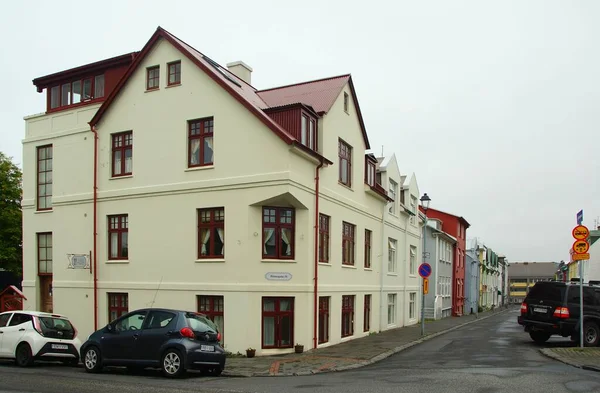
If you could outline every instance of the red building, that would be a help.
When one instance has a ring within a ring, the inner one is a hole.
[[[465,218],[431,208],[428,208],[427,213],[428,219],[436,219],[442,221],[442,230],[457,239],[454,251],[454,258],[452,298],[452,316],[460,316],[464,314],[464,309],[465,289],[464,284],[465,280],[466,240],[466,231],[470,226]],[[424,213],[423,207],[420,207],[421,211]]]

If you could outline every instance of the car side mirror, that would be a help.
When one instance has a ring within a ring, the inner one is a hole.
[[[109,332],[113,332],[113,328],[111,324],[107,324],[109,325],[106,325],[106,330]]]

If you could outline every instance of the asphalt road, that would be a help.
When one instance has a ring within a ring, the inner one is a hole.
[[[578,369],[545,357],[516,322],[518,310],[497,315],[430,340],[373,365],[350,371],[302,377],[226,378],[205,377],[193,374],[184,379],[175,381],[164,378],[157,372],[147,371],[132,375],[120,370],[111,370],[98,375],[87,374],[80,368],[71,368],[60,365],[42,365],[27,369],[17,368],[8,362],[0,363],[0,393],[14,392],[66,393],[109,392],[252,392],[278,393],[283,392],[342,392],[346,393],[429,392],[443,393],[448,392],[488,393],[505,392],[600,392],[600,373]],[[572,345],[567,339],[552,338],[546,347]]]

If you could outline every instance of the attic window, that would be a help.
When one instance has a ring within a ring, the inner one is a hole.
[[[65,107],[95,100],[104,96],[104,75],[98,75],[94,77],[89,76],[68,81],[59,85],[53,86],[49,89],[48,98],[48,109],[61,109]]]
[[[301,143],[311,149],[317,152],[316,128],[316,123],[315,119],[303,113],[301,117]]]
[[[155,66],[147,68],[147,84],[146,88],[147,90],[151,90],[158,89],[159,87],[160,71],[160,67],[158,66]]]
[[[366,164],[365,183],[371,187],[375,187],[376,181],[376,168],[375,163],[371,161],[367,158],[366,160]]]
[[[168,86],[170,86],[177,85],[181,83],[181,62],[179,61],[174,61],[176,62],[169,63],[168,66]]]
[[[347,114],[349,111],[349,96],[347,92],[344,92],[344,110]]]

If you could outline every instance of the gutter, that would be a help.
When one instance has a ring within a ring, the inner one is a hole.
[[[98,191],[97,182],[97,175],[98,169],[97,165],[98,159],[98,134],[95,126],[89,125],[94,135],[94,152],[93,157],[94,161],[93,168],[93,237],[93,283],[94,317],[94,331],[98,330],[98,298],[97,275],[97,189]]]
[[[324,164],[324,160],[322,158],[315,170],[315,214],[314,237],[314,289],[313,320],[313,348],[316,349],[318,345],[318,265],[319,257],[318,253],[319,239],[319,185],[320,181],[319,172]]]

